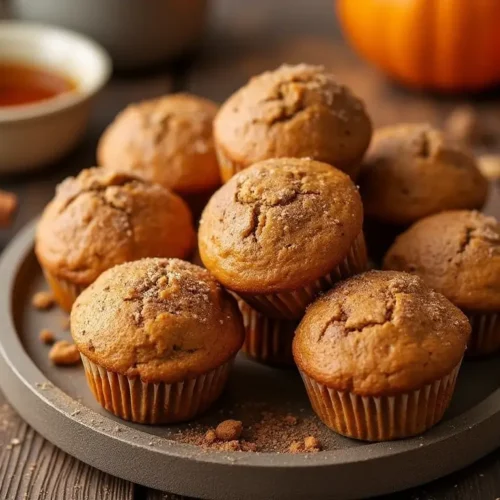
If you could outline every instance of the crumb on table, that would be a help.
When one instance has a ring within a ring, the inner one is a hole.
[[[12,193],[0,190],[0,227],[8,227],[11,223],[18,204],[16,195]]]
[[[481,132],[481,123],[477,113],[472,106],[459,106],[452,111],[448,117],[444,125],[444,129],[447,136],[452,140],[462,144],[471,145],[477,144],[480,140]]]
[[[32,299],[32,304],[36,309],[43,310],[47,310],[53,307],[55,302],[55,299],[51,291],[40,291],[35,294]]]
[[[76,364],[80,362],[80,354],[75,345],[65,340],[60,340],[53,345],[49,353],[49,359],[56,365],[60,365],[65,366],[72,365]]]
[[[40,332],[39,337],[40,341],[45,344],[52,344],[56,341],[54,333],[50,330],[46,328],[43,328]]]
[[[65,331],[69,331],[70,329],[70,317],[68,316],[64,316],[61,321],[61,328]]]

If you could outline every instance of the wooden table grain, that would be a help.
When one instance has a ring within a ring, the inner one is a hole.
[[[365,100],[376,125],[405,121],[429,121],[439,126],[454,106],[467,102],[467,98],[441,98],[405,91],[386,81],[382,76],[359,60],[343,42],[334,17],[332,0],[301,1],[297,0],[220,0],[214,3],[209,29],[203,46],[197,56],[137,74],[117,75],[97,101],[88,134],[80,146],[67,158],[41,172],[0,179],[0,187],[17,193],[20,200],[20,209],[13,227],[0,233],[0,247],[4,246],[26,222],[39,213],[53,194],[55,185],[63,178],[95,163],[96,142],[103,129],[127,103],[185,89],[220,102],[255,74],[283,63],[305,62],[324,65],[355,89]],[[19,418],[0,394],[0,500],[36,499],[73,500],[177,500],[181,497],[148,489],[108,475],[84,464],[57,449],[30,428]],[[481,460],[471,467],[425,486],[387,496],[392,500],[491,500],[500,499],[500,450]],[[473,103],[481,115],[500,114],[498,98],[491,95]]]

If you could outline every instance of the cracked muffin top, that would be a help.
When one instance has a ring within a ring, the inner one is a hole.
[[[263,73],[253,78],[226,101],[221,108],[214,122],[214,133],[217,150],[221,158],[227,157],[231,162],[239,165],[238,171],[260,160],[278,157],[308,157],[331,164],[355,177],[360,161],[370,142],[372,126],[362,101],[351,92],[349,88],[337,82],[334,76],[326,72],[323,67],[301,64],[296,66],[284,65],[275,70]]]
[[[488,189],[487,181],[480,172],[473,156],[453,144],[446,142],[442,133],[427,124],[401,124],[376,130],[370,147],[363,161],[358,179],[366,216],[387,223],[399,225],[410,224],[421,218],[444,210],[481,208],[485,202]]]
[[[100,140],[97,153],[99,164],[110,169],[129,173],[160,184],[180,194],[193,194],[198,192],[217,188],[220,184],[220,175],[214,147],[212,134],[213,120],[219,107],[211,101],[190,94],[174,94],[167,96],[130,105],[116,117],[112,124],[107,128]]]
[[[35,251],[42,266],[56,277],[84,286],[89,285],[105,270],[117,264],[146,257],[187,257],[192,250],[195,242],[195,234],[190,212],[183,200],[160,185],[145,182],[129,175],[107,171],[101,168],[84,169],[77,177],[69,177],[58,186],[55,197],[46,207],[37,228]]]
[[[458,365],[464,353],[471,328],[466,316],[442,295],[432,290],[418,276],[392,271],[372,271],[354,277],[340,283],[310,306],[296,332],[293,344],[294,357],[299,369],[320,383],[339,391],[348,391],[359,395],[374,396],[394,395],[418,389],[447,375]]]
[[[282,158],[266,160],[240,172],[214,194],[203,213],[198,234],[200,255],[204,264],[222,284],[237,292],[272,293],[299,288],[331,272],[347,255],[355,239],[361,233],[363,214],[359,193],[349,177],[345,174],[327,164],[307,159]]]
[[[91,360],[107,370],[131,377],[139,377],[145,382],[160,382],[173,383],[190,379],[219,367],[235,355],[243,343],[244,331],[241,316],[235,301],[211,276],[209,272],[195,265],[176,259],[161,259],[155,258],[126,263],[115,267],[105,272],[79,296],[73,307],[71,315],[71,334],[79,351]]]
[[[448,211],[420,220],[398,237],[384,258],[384,268],[414,273],[422,277],[429,286],[442,293],[457,306],[467,310],[496,311],[500,310],[500,225],[496,219],[474,211]]]

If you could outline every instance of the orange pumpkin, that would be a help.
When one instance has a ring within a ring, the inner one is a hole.
[[[500,83],[500,0],[337,0],[337,13],[346,37],[361,55],[395,79],[409,86],[444,91],[475,91]]]

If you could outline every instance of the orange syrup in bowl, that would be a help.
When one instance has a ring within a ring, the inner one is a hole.
[[[53,98],[62,94],[76,90],[76,84],[71,78],[46,68],[42,68],[21,63],[0,61],[0,108],[31,104]]]

